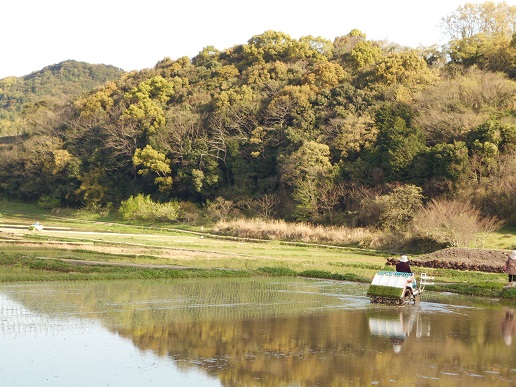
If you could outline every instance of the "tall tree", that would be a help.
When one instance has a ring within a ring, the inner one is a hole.
[[[135,166],[140,167],[138,174],[145,176],[150,175],[156,175],[153,182],[158,185],[160,191],[169,191],[172,187],[172,181],[170,164],[170,160],[163,154],[154,149],[149,145],[147,145],[142,149],[137,148],[133,157],[133,162]]]
[[[459,8],[453,13],[447,17],[442,19],[443,30],[451,39],[448,46],[448,54],[452,62],[467,66],[475,65],[481,68],[495,72],[504,72],[512,78],[516,78],[516,48],[512,43],[516,34],[516,6],[510,6],[506,2],[498,3],[489,1],[479,4],[467,3]]]
[[[444,32],[453,40],[468,39],[480,34],[495,36],[495,35],[509,37],[516,33],[516,6],[512,5],[508,5],[505,1],[496,3],[491,1],[487,1],[483,3],[467,3],[458,7],[451,15],[442,18],[441,23]]]
[[[300,220],[317,219],[319,212],[319,194],[332,175],[333,168],[329,158],[329,149],[327,145],[322,144],[312,141],[306,141],[294,152],[289,156],[283,158],[280,162],[281,180],[285,184],[293,189],[293,196],[296,203],[296,207],[295,216]]]
[[[374,146],[373,157],[373,163],[383,169],[384,177],[389,181],[402,181],[411,175],[410,170],[414,157],[425,149],[425,144],[424,137],[421,131],[414,123],[414,113],[408,105],[399,104],[385,104],[378,109],[375,119],[375,124],[378,129],[378,134]]]

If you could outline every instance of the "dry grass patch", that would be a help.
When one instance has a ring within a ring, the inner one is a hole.
[[[304,223],[289,223],[282,220],[242,219],[228,221],[220,220],[214,227],[212,231],[217,234],[229,235],[237,237],[253,239],[279,240],[286,241],[296,241],[308,243],[327,243],[337,245],[355,246],[370,247],[373,241],[377,239],[378,235],[364,228],[351,228],[339,226],[316,226]],[[363,246],[365,242],[369,246]]]

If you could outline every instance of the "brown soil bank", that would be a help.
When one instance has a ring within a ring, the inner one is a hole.
[[[506,250],[497,250],[465,248],[448,248],[431,253],[415,258],[409,257],[411,266],[420,267],[451,269],[499,273],[503,273],[503,267],[510,251]],[[387,264],[393,265],[398,261],[399,257],[387,259]]]

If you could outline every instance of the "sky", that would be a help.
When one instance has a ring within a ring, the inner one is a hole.
[[[465,3],[483,3],[478,0],[311,0],[261,0],[250,2],[239,0],[140,0],[90,0],[86,1],[56,0],[18,0],[4,2],[0,7],[0,24],[2,31],[0,66],[0,79],[9,76],[22,76],[65,60],[74,60],[97,64],[113,65],[127,71],[150,68],[165,57],[176,59],[183,56],[194,57],[205,47],[212,46],[222,50],[245,43],[252,37],[268,30],[282,31],[295,39],[309,35],[333,40],[337,37],[347,35],[352,29],[360,29],[370,40],[385,40],[412,47],[446,43],[447,39],[442,35],[441,20]],[[516,5],[516,0],[506,1],[507,5]]]

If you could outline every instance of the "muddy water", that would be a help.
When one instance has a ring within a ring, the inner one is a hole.
[[[333,386],[362,385],[437,386],[444,385],[505,386],[516,382],[516,341],[512,343],[514,324],[511,307],[498,301],[427,293],[420,305],[401,308],[371,304],[365,296],[367,285],[298,279],[198,279],[155,281],[114,281],[0,285],[0,386]]]

